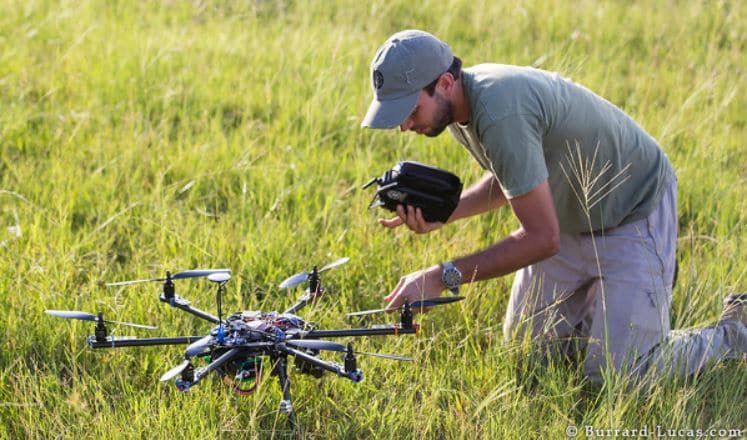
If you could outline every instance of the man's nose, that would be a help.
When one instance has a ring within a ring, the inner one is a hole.
[[[401,132],[404,132],[410,129],[412,125],[410,118],[407,118],[401,125],[400,123],[400,128]]]

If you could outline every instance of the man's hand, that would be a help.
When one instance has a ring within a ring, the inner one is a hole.
[[[416,301],[439,297],[441,293],[445,288],[441,280],[441,270],[440,266],[435,266],[409,274],[401,278],[398,284],[392,292],[383,299],[388,303],[385,309],[393,311],[404,305],[405,298],[411,304]],[[413,314],[421,311],[413,309]]]
[[[421,208],[415,208],[411,206],[401,204],[397,206],[396,211],[398,216],[390,219],[379,219],[380,224],[388,228],[395,228],[405,223],[409,229],[419,234],[427,233],[440,228],[445,224],[442,222],[427,222],[423,217]]]

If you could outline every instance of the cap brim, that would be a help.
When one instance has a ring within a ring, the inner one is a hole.
[[[396,127],[403,123],[408,116],[412,113],[416,106],[420,93],[420,89],[411,94],[400,98],[383,101],[374,98],[361,124],[362,127],[386,129]]]

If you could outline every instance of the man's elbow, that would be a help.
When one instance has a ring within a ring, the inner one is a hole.
[[[552,257],[560,251],[560,234],[558,230],[554,228],[541,228],[543,229],[527,230],[520,230],[516,236],[518,238],[522,238],[532,241],[532,259],[534,263]]]
[[[549,228],[544,230],[539,234],[538,241],[541,248],[542,260],[556,255],[560,250],[560,233],[558,228]]]
[[[559,231],[555,231],[554,233],[549,236],[547,248],[548,246],[548,257],[554,256],[556,254],[560,251],[560,236]]]

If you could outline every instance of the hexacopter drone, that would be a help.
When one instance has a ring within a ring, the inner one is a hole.
[[[46,313],[54,316],[95,322],[94,335],[88,337],[87,342],[91,349],[189,344],[185,351],[184,361],[161,376],[161,382],[176,378],[175,385],[181,391],[187,391],[214,370],[240,395],[253,394],[259,382],[264,358],[268,358],[272,369],[270,374],[278,377],[283,396],[279,410],[287,414],[292,428],[297,428],[291,399],[288,372],[288,357],[292,355],[297,372],[320,378],[326,370],[357,383],[363,381],[363,373],[357,366],[357,353],[407,362],[412,358],[378,353],[355,352],[351,343],[345,345],[323,339],[330,338],[410,334],[416,333],[419,327],[413,320],[413,309],[423,309],[460,300],[464,297],[443,297],[406,303],[400,309],[400,323],[360,328],[322,330],[294,314],[324,293],[319,273],[348,262],[348,258],[341,258],[319,269],[315,265],[311,272],[300,272],[282,282],[279,288],[291,288],[306,282],[308,286],[297,302],[283,312],[246,311],[234,313],[223,319],[221,300],[226,284],[231,278],[230,269],[195,269],[172,274],[168,271],[165,278],[149,279],[108,283],[107,286],[123,286],[147,282],[163,282],[159,300],[214,324],[207,336],[189,336],[140,338],[129,336],[110,336],[106,324],[119,324],[138,328],[155,329],[156,327],[106,320],[100,311],[97,315],[78,311],[47,310]],[[175,293],[174,280],[204,276],[217,285],[217,317],[191,306],[189,301]],[[343,364],[321,359],[319,355],[321,351],[345,352]],[[385,311],[380,309],[351,313],[347,316],[361,316]],[[206,361],[207,365],[197,368],[194,363],[199,359]]]

